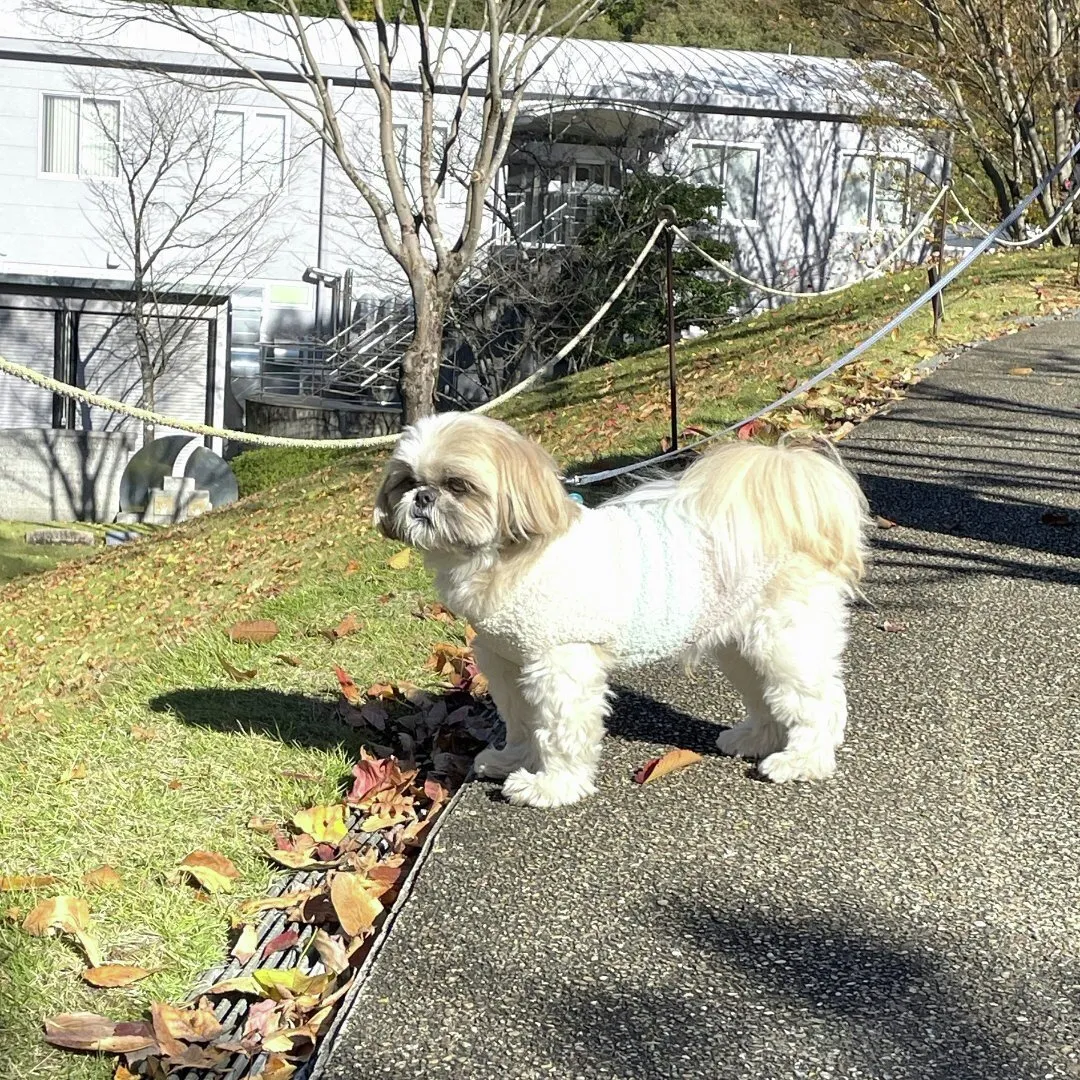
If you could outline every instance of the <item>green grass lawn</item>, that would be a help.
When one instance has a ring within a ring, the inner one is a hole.
[[[151,999],[177,999],[226,953],[229,917],[239,902],[264,890],[271,873],[260,853],[269,843],[245,827],[252,814],[276,820],[315,802],[332,800],[358,749],[354,737],[333,717],[338,663],[362,685],[383,679],[422,682],[430,645],[464,630],[414,617],[413,611],[434,594],[417,566],[395,571],[386,562],[395,549],[369,527],[378,454],[350,456],[247,498],[235,506],[116,549],[15,579],[0,590],[0,875],[51,874],[60,882],[37,893],[0,892],[0,1077],[104,1078],[110,1062],[51,1049],[39,1039],[42,1018],[58,1011],[90,1010],[120,1018],[141,1016]],[[923,286],[925,273],[910,271],[830,299],[794,304],[680,349],[679,369],[684,424],[713,428],[771,399],[792,380],[815,371],[879,325]],[[570,468],[598,459],[655,452],[666,429],[666,357],[660,351],[548,385],[507,405],[505,418],[540,438]],[[994,256],[948,295],[947,343],[988,336],[1015,326],[1015,318],[1074,306],[1069,252]],[[96,990],[79,981],[83,958],[67,940],[29,938],[19,924],[38,899],[61,891],[86,897],[108,960],[159,969],[152,977],[126,990]],[[876,351],[788,422],[819,423],[836,412],[835,399],[901,375],[933,351],[926,316]],[[236,893],[205,900],[173,874],[178,861],[196,847],[231,857],[241,874]],[[267,646],[232,644],[226,630],[237,618],[275,618],[282,634]],[[107,862],[122,876],[113,890],[92,890],[80,880],[85,872]],[[333,644],[317,633],[353,612],[362,629]],[[221,661],[257,672],[250,681],[234,681]],[[289,469],[303,472],[302,454]]]
[[[79,545],[38,545],[25,543],[25,536],[28,531],[50,527],[38,524],[14,521],[0,521],[0,585],[21,575],[50,569],[64,561],[86,557],[95,551],[92,547]]]

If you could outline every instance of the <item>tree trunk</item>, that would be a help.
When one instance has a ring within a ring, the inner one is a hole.
[[[142,387],[138,405],[153,412],[156,407],[156,375],[148,325],[149,314],[142,297],[137,295],[132,316],[134,320],[137,356],[140,368]],[[147,445],[155,439],[155,425],[151,422],[143,422],[143,446]],[[137,280],[136,287],[140,286]]]
[[[404,355],[402,363],[402,391],[405,423],[410,424],[435,412],[436,383],[442,355],[445,303],[437,299],[433,289],[424,293],[416,303],[416,324],[414,337]]]

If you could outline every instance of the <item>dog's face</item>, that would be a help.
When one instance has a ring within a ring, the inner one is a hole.
[[[465,553],[485,549],[502,549],[542,538],[552,538],[567,530],[578,509],[564,492],[553,461],[542,448],[498,420],[464,414],[444,414],[424,419],[405,430],[387,466],[376,500],[374,522],[384,534],[423,550]]]

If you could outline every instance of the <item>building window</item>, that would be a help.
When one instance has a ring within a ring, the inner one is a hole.
[[[76,96],[44,95],[42,118],[42,169],[44,173],[61,176],[116,177],[119,173],[120,103],[115,100]]]
[[[838,226],[841,231],[856,231],[873,228],[905,228],[909,222],[911,165],[906,159],[876,155],[851,154],[844,157],[838,218]]]
[[[722,218],[742,222],[753,222],[757,220],[760,179],[760,148],[734,145],[709,145],[699,144],[695,149],[701,163],[696,173],[701,181],[721,188],[723,192]]]
[[[622,186],[622,166],[618,160],[599,160],[580,157],[576,160],[559,164],[545,165],[530,161],[510,161],[505,172],[505,203],[510,225],[507,231],[516,239],[526,243],[571,244],[594,219],[598,208],[612,199]]]
[[[237,184],[253,185],[271,191],[282,187],[285,177],[286,141],[287,137],[286,118],[283,113],[241,108],[230,108],[215,111],[214,149],[222,155],[217,180],[223,182],[228,179],[230,171]]]

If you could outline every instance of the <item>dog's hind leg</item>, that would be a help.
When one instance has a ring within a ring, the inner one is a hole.
[[[835,580],[823,573],[798,582],[801,588],[781,592],[757,616],[746,644],[747,658],[762,675],[762,697],[775,723],[787,733],[784,747],[769,754],[759,763],[760,774],[775,782],[826,779],[836,771],[835,750],[842,743],[847,715],[846,696],[842,679],[841,656],[847,640],[845,599]]]
[[[504,794],[513,804],[547,808],[571,804],[595,792],[594,780],[608,708],[607,666],[605,655],[593,645],[557,646],[540,659],[523,667],[520,684],[522,695],[529,708],[529,719],[538,767],[521,767],[508,776],[503,787]]]
[[[474,656],[481,672],[487,677],[491,696],[505,725],[506,738],[502,749],[487,748],[478,755],[474,763],[474,770],[478,776],[501,780],[518,768],[535,768],[536,755],[530,727],[528,722],[529,708],[522,695],[520,686],[521,668],[497,654],[478,636],[473,642]]]
[[[726,755],[750,758],[762,758],[784,747],[786,740],[786,730],[774,720],[764,697],[765,683],[763,678],[734,646],[728,645],[715,650],[715,656],[724,674],[742,698],[745,710],[745,720],[720,733],[716,741],[717,748]]]

